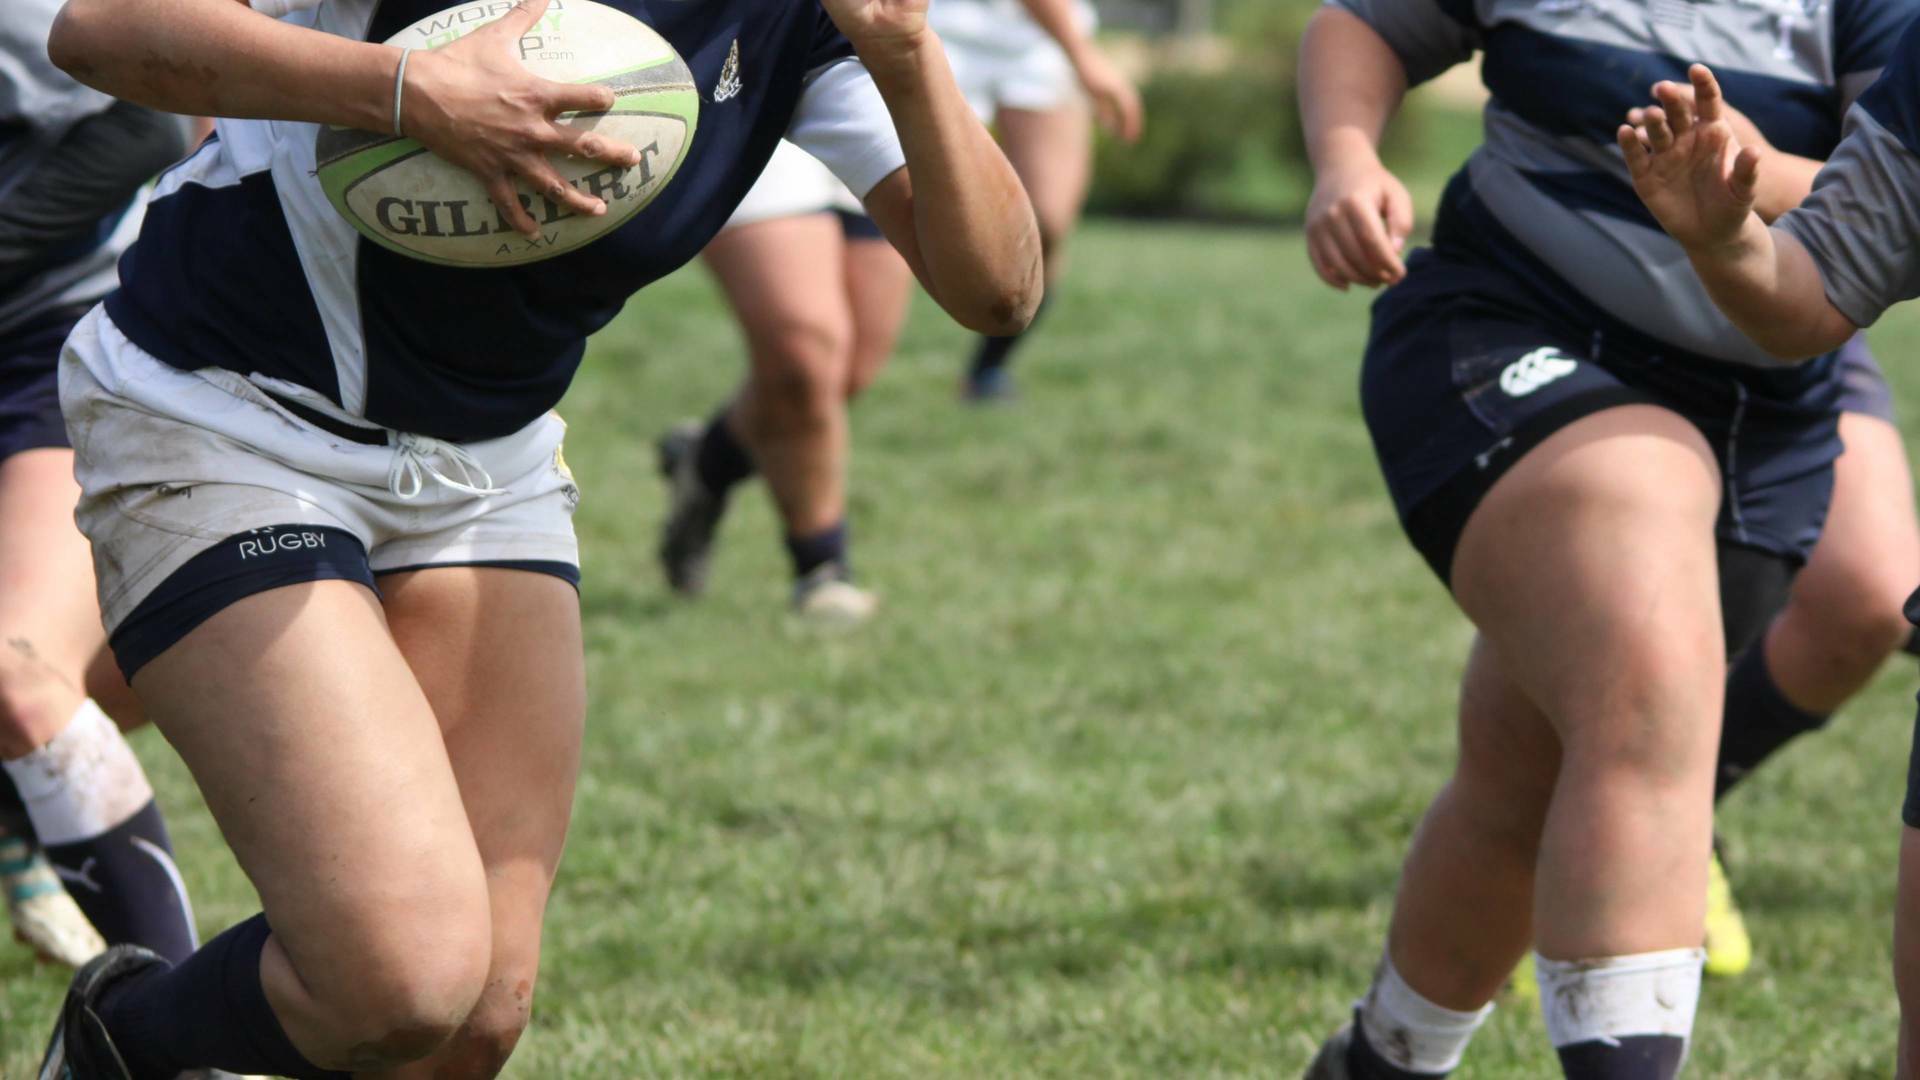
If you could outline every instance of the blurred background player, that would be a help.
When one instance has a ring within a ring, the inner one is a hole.
[[[874,379],[891,356],[907,313],[912,273],[850,191],[821,162],[784,140],[757,183],[704,256],[744,331],[750,364],[742,386],[706,423],[686,422],[660,438],[658,459],[672,496],[659,554],[672,589],[695,596],[707,587],[716,533],[736,485],[759,472],[781,517],[794,577],[792,610],[810,621],[841,624],[863,622],[878,609],[875,595],[852,582],[846,492],[850,438],[848,406]]]
[[[1131,143],[1139,137],[1144,119],[1138,91],[1092,41],[1097,15],[1088,0],[935,0],[931,12],[933,26],[944,42],[962,90],[982,120],[990,124],[1032,198],[1045,249],[1049,291],[1064,269],[1067,242],[1079,219],[1092,175],[1094,118],[1111,134]],[[1003,400],[1014,392],[1007,365],[1031,329],[1018,335],[981,337],[962,384],[965,399],[976,402]]]
[[[1699,7],[1678,18],[1654,5],[1550,6],[1487,0],[1471,5],[1342,0],[1316,14],[1304,44],[1300,99],[1317,181],[1308,220],[1314,268],[1334,287],[1393,285],[1375,305],[1361,392],[1370,430],[1405,530],[1479,631],[1460,691],[1459,763],[1417,830],[1404,866],[1384,955],[1351,1023],[1324,1046],[1308,1076],[1374,1079],[1444,1075],[1456,1066],[1509,971],[1533,945],[1548,1033],[1569,1078],[1670,1078],[1683,1064],[1698,998],[1709,876],[1712,797],[1792,733],[1734,743],[1733,764],[1715,762],[1723,709],[1733,730],[1803,728],[1857,690],[1901,639],[1888,617],[1919,561],[1905,461],[1884,407],[1846,391],[1848,369],[1878,383],[1862,345],[1786,372],[1711,308],[1671,243],[1632,199],[1609,119],[1642,104],[1651,78],[1683,69],[1668,52],[1705,53],[1742,68],[1748,105],[1775,143],[1770,215],[1796,206],[1839,134],[1844,106],[1870,84],[1914,6],[1898,1],[1805,12]],[[1408,88],[1485,48],[1486,140],[1446,190],[1430,249],[1399,258],[1413,223],[1407,192],[1377,158],[1378,137]],[[1840,508],[1835,547],[1757,650],[1752,648],[1815,547],[1828,512],[1845,408],[1865,426],[1847,497],[1884,505]],[[1849,640],[1836,630],[1851,621],[1875,631]]]
[[[0,877],[18,933],[49,958],[79,964],[106,943],[135,943],[176,959],[195,947],[191,911],[148,780],[115,724],[86,691],[113,696],[120,719],[129,720],[130,698],[104,646],[88,548],[72,519],[79,492],[57,399],[56,362],[62,343],[78,319],[114,286],[116,259],[139,229],[141,185],[181,156],[187,146],[188,122],[88,90],[49,64],[45,45],[59,0],[12,0],[0,25],[0,767]],[[43,859],[48,858],[100,936],[74,920]]]

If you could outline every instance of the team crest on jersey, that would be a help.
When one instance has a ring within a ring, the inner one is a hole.
[[[713,101],[717,104],[727,101],[737,96],[743,88],[740,73],[740,48],[738,39],[736,38],[724,63],[713,93]]]
[[[1552,383],[1572,374],[1579,363],[1556,348],[1550,346],[1533,350],[1515,361],[1502,371],[1499,381],[1503,391],[1515,398],[1527,396]]]

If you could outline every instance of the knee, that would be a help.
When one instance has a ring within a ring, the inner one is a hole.
[[[762,341],[760,360],[753,374],[763,399],[775,404],[787,414],[811,419],[839,406],[846,393],[852,346],[850,334],[826,322],[793,323],[778,329]]]
[[[497,1076],[504,1068],[530,1022],[533,990],[533,972],[496,973],[444,1055],[446,1075],[483,1078]]]
[[[1847,568],[1822,581],[1806,595],[1795,592],[1784,619],[1807,640],[1821,643],[1832,653],[1877,665],[1905,642],[1914,629],[1903,613],[1903,600],[1912,583],[1900,583],[1870,567]]]
[[[322,1064],[351,1071],[373,1071],[398,1067],[434,1054],[461,1032],[484,994],[490,957],[490,941],[487,921],[444,917],[431,920],[404,920],[408,925],[386,928],[381,941],[354,949],[354,958],[361,962],[356,976],[327,990],[308,984],[330,1018],[334,1061]]]
[[[1562,716],[1563,771],[1578,772],[1611,786],[1626,785],[1640,790],[1710,784],[1716,748],[1724,665],[1715,641],[1711,656],[1684,649],[1664,650],[1660,641],[1648,641],[1602,661],[1609,681],[1588,700],[1576,703]]]

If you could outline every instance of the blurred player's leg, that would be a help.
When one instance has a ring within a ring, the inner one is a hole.
[[[92,566],[86,542],[74,526],[73,509],[79,497],[71,450],[51,447],[16,453],[0,462],[0,764],[18,790],[35,833],[72,896],[108,944],[135,943],[173,960],[185,957],[195,946],[191,909],[172,857],[166,828],[143,770],[115,724],[83,693],[84,676],[105,639],[91,586]]]
[[[1913,778],[1910,774],[1906,822],[1901,834],[1898,886],[1894,934],[1894,975],[1901,1011],[1897,1072],[1898,1080],[1920,1080],[1920,1015],[1920,815],[1915,814]]]
[[[911,270],[896,250],[877,233],[856,234],[843,215],[842,224],[849,229],[849,239],[845,249],[845,291],[853,313],[853,340],[843,399],[850,404],[867,390],[892,357],[907,318],[914,282]]]
[[[1065,269],[1068,240],[1078,223],[1092,177],[1092,113],[1085,101],[1076,95],[1067,104],[1044,110],[1001,108],[997,115],[997,130],[1008,157],[1028,189],[1041,231],[1049,295]],[[986,401],[1007,397],[1012,388],[1008,367],[1017,349],[1032,332],[1031,327],[1020,335],[981,338],[969,368],[965,389],[970,400]]]
[[[542,917],[565,839],[579,763],[586,700],[578,594],[569,584],[549,575],[492,569],[446,568],[380,578],[390,629],[440,721],[467,815],[486,871],[492,921],[492,959],[484,990],[460,1031],[440,1053],[393,1074],[408,1077],[491,1077],[504,1065],[530,1018],[539,962]]]
[[[120,961],[119,981],[93,994],[107,1034],[135,1077],[166,1076],[193,1067],[298,1077],[396,1066],[433,1052],[454,1034],[486,983],[491,938],[487,880],[438,723],[409,665],[393,642],[378,602],[364,586],[342,581],[320,581],[254,594],[220,611],[134,674],[134,686],[193,773],[217,822],[264,904],[264,914],[232,927],[175,967],[109,952]]]

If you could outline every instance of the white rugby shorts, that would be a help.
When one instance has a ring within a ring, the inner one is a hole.
[[[98,306],[78,324],[61,355],[60,392],[82,493],[75,519],[92,544],[101,611],[115,651],[127,676],[219,610],[249,594],[303,581],[344,578],[375,586],[378,574],[451,565],[502,565],[548,573],[578,583],[578,547],[571,519],[580,494],[561,452],[565,423],[551,412],[511,436],[461,445],[365,428],[381,446],[353,441],[303,419],[246,376],[222,369],[180,370],[158,360],[129,341]],[[273,384],[273,391],[323,413],[331,404],[297,386]]]
[[[820,161],[793,143],[782,140],[761,176],[727,222],[727,230],[763,221],[837,211],[861,215],[866,212],[860,200]]]
[[[1033,21],[1017,0],[934,0],[929,11],[929,21],[944,43],[958,83],[969,104],[983,121],[991,122],[1001,109],[1047,112],[1079,102],[1082,93],[1076,73],[1063,49]],[[1076,15],[1084,31],[1091,34],[1098,24],[1093,6],[1083,0],[1076,5]]]

